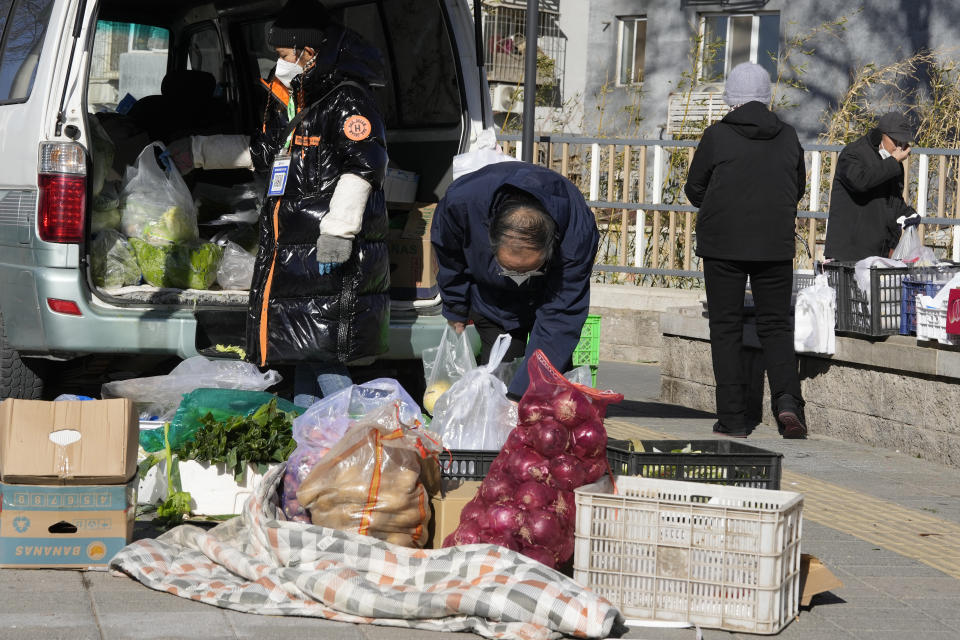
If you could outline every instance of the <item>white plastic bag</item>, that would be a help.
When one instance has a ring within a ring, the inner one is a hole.
[[[452,164],[452,174],[453,180],[491,164],[501,162],[518,161],[518,159],[503,153],[498,147],[494,133],[488,129],[479,133],[475,150],[454,156]]]
[[[237,389],[257,391],[263,391],[278,383],[282,378],[278,372],[271,370],[263,373],[253,364],[235,360],[210,360],[202,356],[196,356],[183,361],[166,375],[138,378],[107,383],[102,386],[101,395],[103,399],[126,398],[133,400],[142,418],[150,418],[166,421],[173,418],[184,394],[199,388]]]
[[[589,387],[593,387],[592,373],[589,365],[582,365],[564,374],[565,378],[576,384]]]
[[[424,407],[428,412],[432,413],[436,402],[451,386],[468,372],[476,367],[476,361],[471,343],[465,331],[459,334],[448,324],[445,328],[441,338],[440,345],[435,349],[425,349],[423,354],[426,388],[423,401]]]
[[[288,458],[283,484],[283,509],[288,519],[310,523],[310,515],[297,502],[296,493],[301,484],[322,456],[339,441],[345,432],[360,418],[389,404],[398,403],[399,421],[406,425],[422,424],[423,417],[417,404],[395,379],[381,378],[363,384],[350,386],[315,403],[293,422],[293,436],[298,445]]]
[[[814,284],[799,291],[796,298],[795,315],[795,331],[794,335],[795,351],[828,354],[835,354],[835,325],[836,291],[829,286],[828,279],[824,273],[815,277]]]
[[[918,231],[917,226],[910,226],[903,230],[900,240],[892,255],[892,259],[899,260],[912,266],[932,266],[937,264],[937,260],[933,250],[931,248],[924,246]]]
[[[256,257],[245,250],[239,245],[227,240],[224,244],[224,251],[217,275],[217,281],[223,290],[247,290],[251,287]]]
[[[492,373],[499,366],[511,343],[511,335],[503,334],[498,337],[492,348],[489,362],[468,372],[437,400],[430,428],[439,436],[442,444],[445,448],[456,450],[499,450],[505,442],[510,432],[517,424],[517,407],[506,397],[507,386]]]
[[[121,204],[121,229],[126,236],[140,238],[153,244],[187,243],[199,240],[196,209],[192,196],[178,170],[162,167],[154,149],[165,151],[165,147],[157,141],[145,148],[138,157],[136,165],[128,168],[120,196]]]

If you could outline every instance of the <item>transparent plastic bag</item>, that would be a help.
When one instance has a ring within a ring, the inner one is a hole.
[[[517,407],[506,397],[507,385],[493,374],[509,348],[511,341],[510,335],[504,334],[498,337],[492,348],[489,362],[469,371],[438,399],[434,408],[431,430],[437,434],[445,448],[456,450],[499,450],[505,442],[511,430],[517,425]]]
[[[284,493],[283,508],[288,520],[309,522],[309,516],[296,500],[296,491],[316,464],[341,438],[358,419],[385,406],[396,406],[400,420],[405,424],[414,425],[423,423],[423,417],[417,404],[395,379],[381,378],[358,385],[353,385],[318,401],[309,407],[304,414],[293,421],[293,436],[298,445],[288,458],[284,480]]]
[[[141,152],[135,165],[128,168],[120,195],[121,205],[121,227],[125,235],[142,239],[153,244],[187,243],[196,242],[199,238],[196,209],[192,196],[178,170],[170,162],[168,167],[162,166],[155,151],[165,152],[165,146],[155,141]]]
[[[796,351],[829,354],[835,354],[835,325],[836,291],[829,286],[828,279],[824,273],[816,276],[814,284],[798,291],[795,308],[795,326],[794,339]]]
[[[892,255],[892,259],[899,260],[912,266],[932,266],[937,264],[937,260],[933,250],[931,248],[924,246],[919,234],[917,226],[909,226],[903,230],[901,237]]]
[[[94,284],[99,287],[110,289],[139,284],[141,277],[141,271],[132,247],[120,233],[111,229],[106,229],[99,232],[92,241],[90,247],[90,262],[91,274]]]
[[[235,360],[210,360],[202,356],[196,356],[183,361],[166,375],[137,378],[107,383],[101,387],[102,399],[127,398],[133,400],[141,417],[166,421],[172,419],[185,394],[200,388],[243,389],[257,391],[262,391],[278,383],[283,378],[274,369],[263,373],[253,364]]]
[[[432,349],[424,350],[423,361],[425,376],[426,388],[423,400],[424,408],[431,414],[437,401],[452,385],[469,371],[476,368],[476,361],[472,346],[465,331],[459,334],[448,324],[445,328],[439,345],[436,350]]]
[[[234,242],[228,241],[223,244],[223,254],[217,274],[217,281],[221,288],[227,290],[247,290],[251,287],[256,257]]]
[[[309,513],[313,524],[373,537],[406,547],[422,548],[427,540],[430,515],[430,496],[439,490],[440,472],[438,460],[439,446],[431,434],[404,422],[399,416],[401,412],[400,403],[384,405],[360,419],[314,467],[296,492],[296,499]]]
[[[581,365],[566,373],[564,377],[575,384],[577,384],[588,387],[592,387],[592,373],[589,365]]]

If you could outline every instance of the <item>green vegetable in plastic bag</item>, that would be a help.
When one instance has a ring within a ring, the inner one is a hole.
[[[172,207],[167,210],[156,220],[145,225],[142,235],[143,239],[154,244],[177,243],[189,242],[197,239],[197,232],[194,220],[191,216],[178,207]]]
[[[91,244],[90,252],[91,274],[95,285],[104,288],[117,288],[128,285],[135,285],[139,283],[141,278],[141,272],[135,255],[130,245],[120,233],[112,229],[105,229],[96,235]]]
[[[137,261],[146,281],[153,286],[164,288],[195,289],[209,289],[216,281],[218,268],[223,254],[223,247],[209,243],[197,245],[180,244],[154,245],[137,238],[131,238],[130,242],[135,252]]]
[[[230,389],[208,388],[201,388],[185,394],[170,424],[169,438],[172,449],[178,450],[193,440],[202,418],[211,413],[215,421],[223,422],[233,417],[247,417],[276,397],[269,392]],[[164,449],[164,439],[160,429],[140,431],[140,444],[146,452],[155,452]],[[277,398],[277,408],[281,411],[299,415],[306,410],[282,398]]]

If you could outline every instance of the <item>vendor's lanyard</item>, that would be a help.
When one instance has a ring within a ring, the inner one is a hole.
[[[291,162],[290,153],[290,149],[294,135],[292,131],[285,142],[281,152],[277,156],[273,162],[269,186],[267,196],[281,196],[284,194],[289,174],[289,170]],[[296,115],[296,107],[294,98],[291,94],[287,104],[287,108],[288,122],[292,122]]]

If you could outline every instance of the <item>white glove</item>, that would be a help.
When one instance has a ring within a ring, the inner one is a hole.
[[[915,213],[909,216],[900,216],[897,221],[900,225],[902,229],[906,229],[907,227],[919,225],[921,221],[921,217],[919,213]]]

